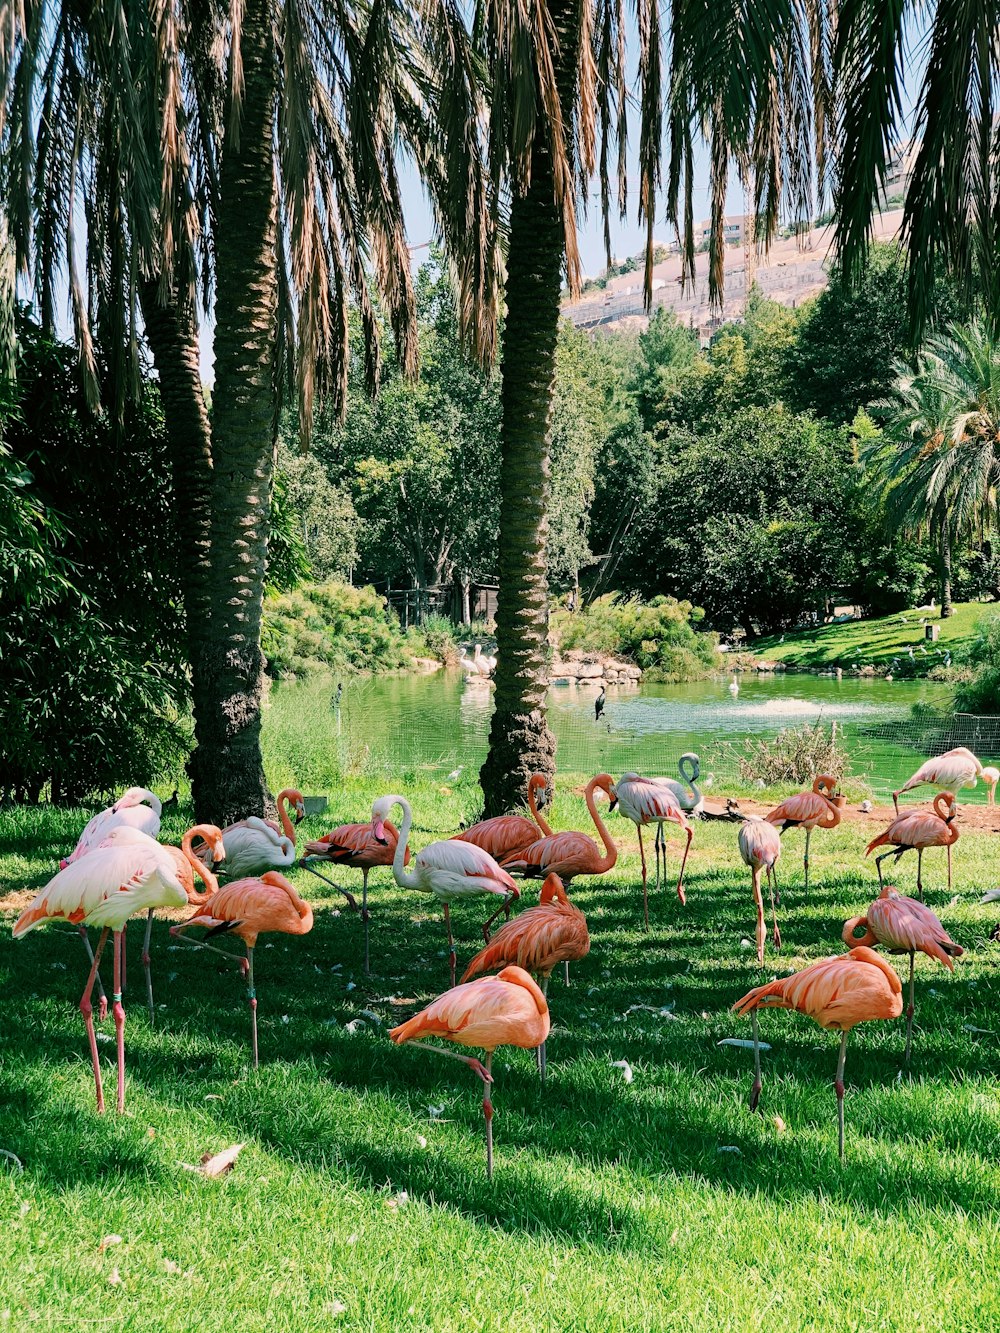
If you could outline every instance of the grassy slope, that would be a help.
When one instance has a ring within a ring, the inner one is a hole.
[[[786,634],[783,643],[776,637],[757,640],[750,647],[759,657],[802,667],[844,667],[872,664],[885,666],[898,656],[903,666],[903,674],[923,674],[942,659],[932,656],[938,647],[954,651],[974,637],[979,620],[1000,611],[999,607],[980,603],[956,604],[954,616],[941,621],[935,612],[929,618],[941,628],[937,645],[925,644],[924,627],[919,623],[923,614],[912,611],[876,619],[849,622]],[[915,654],[915,665],[908,664],[907,649],[912,646]],[[921,644],[928,648],[927,658],[919,651]]]
[[[856,824],[813,839],[815,888],[801,894],[801,835],[789,834],[782,868],[784,952],[760,969],[742,941],[753,935],[749,888],[730,824],[697,828],[685,910],[669,892],[653,902],[653,932],[643,933],[634,834],[616,816],[612,826],[629,850],[610,877],[577,888],[594,940],[568,991],[553,980],[549,1086],[540,1096],[530,1052],[498,1055],[495,1183],[484,1181],[479,1083],[456,1063],[390,1045],[382,1029],[349,1034],[343,1025],[367,1006],[392,1024],[446,985],[441,915],[426,901],[374,882],[375,978],[361,974],[359,921],[304,872],[293,876],[319,908],[311,936],[261,945],[257,970],[263,1067],[248,1070],[247,1017],[241,980],[219,958],[171,949],[166,922],[156,922],[153,953],[159,1024],[150,1030],[143,1003],[137,928],[132,932],[127,1036],[130,1077],[126,1116],[96,1117],[82,1025],[75,1005],[86,971],[79,943],[50,926],[16,943],[0,928],[0,977],[7,1006],[0,1032],[0,1145],[24,1159],[24,1174],[0,1168],[5,1261],[0,1267],[0,1329],[94,1327],[115,1330],[509,1329],[987,1328],[1000,1323],[995,1267],[1000,1237],[1000,1096],[996,1085],[1000,947],[987,939],[997,910],[974,905],[995,878],[994,842],[968,831],[956,851],[956,905],[943,892],[941,852],[927,858],[928,897],[969,952],[951,977],[924,958],[919,963],[914,1081],[899,1078],[903,1024],[862,1027],[848,1045],[848,1164],[837,1165],[832,1081],[837,1040],[795,1014],[764,1015],[764,1119],[747,1113],[751,1053],[716,1043],[750,1031],[727,1007],[751,985],[837,949],[841,922],[873,897],[874,870],[860,859],[866,831]],[[56,811],[0,813],[0,890],[39,883],[80,822]],[[416,790],[416,846],[452,829],[475,796],[473,787]],[[239,1140],[248,1145],[228,1180],[208,1183],[181,1166]],[[374,787],[357,782],[304,831],[365,813]],[[484,911],[477,904],[456,910],[461,961],[468,958]],[[581,827],[581,804],[564,783],[553,823]],[[630,1086],[610,1061],[626,1058],[636,1073]],[[108,1232],[123,1243],[98,1252]]]

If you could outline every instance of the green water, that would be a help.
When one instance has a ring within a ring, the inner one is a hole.
[[[940,684],[779,674],[771,677],[740,676],[738,696],[730,694],[728,678],[678,685],[643,685],[638,688],[609,688],[604,718],[594,718],[595,686],[554,686],[549,695],[549,718],[558,741],[557,762],[562,771],[675,773],[678,755],[690,750],[701,755],[703,773],[713,773],[719,792],[736,777],[735,760],[725,744],[749,736],[771,736],[786,727],[809,722],[837,723],[852,758],[853,772],[866,780],[876,795],[885,795],[902,782],[926,756],[927,734],[910,719],[914,703],[948,706],[949,690]],[[431,777],[454,780],[455,769],[477,770],[485,754],[493,695],[490,685],[467,683],[459,672],[439,672],[432,675],[344,679],[339,706],[334,703],[335,681],[275,685],[269,705],[290,732],[293,718],[301,726],[302,763],[307,749],[319,745],[339,769],[381,769],[402,774],[421,770]],[[994,757],[986,744],[981,757]],[[982,786],[972,798],[983,798]]]

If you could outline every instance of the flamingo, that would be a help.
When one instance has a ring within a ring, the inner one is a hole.
[[[698,755],[691,751],[681,755],[677,763],[681,781],[664,777],[649,779],[658,785],[666,788],[671,792],[680,808],[688,815],[700,815],[704,808],[704,797],[697,784],[700,779],[700,760]],[[706,785],[711,785],[711,774],[706,780]]]
[[[158,797],[148,789],[132,786],[114,804],[92,817],[85,827],[72,853],[58,863],[61,870],[78,860],[99,844],[112,828],[122,826],[136,828],[155,840],[159,832],[162,806]]]
[[[681,904],[687,903],[683,887],[683,875],[693,834],[693,830],[671,790],[656,779],[648,779],[631,772],[623,775],[615,787],[622,816],[634,822],[637,828],[641,861],[645,927],[649,929],[647,868],[642,837],[642,826],[656,822],[657,828],[654,844],[656,855],[656,890],[660,887],[662,853],[665,870],[665,845],[663,835],[663,822],[668,821],[676,823],[688,835],[677,883],[677,893]]]
[[[378,866],[392,866],[399,832],[387,820],[384,824],[384,842],[374,838],[371,824],[348,824],[337,827],[322,838],[306,844],[306,855],[299,863],[307,870],[344,895],[352,909],[357,909],[357,904],[353,896],[315,869],[313,864],[325,862],[363,870],[363,890],[361,916],[364,927],[364,970],[367,975],[370,971],[369,943],[368,880],[369,871]],[[404,864],[409,864],[410,854],[408,846],[404,854]]]
[[[892,953],[909,953],[909,994],[907,1010],[907,1030],[904,1063],[907,1067],[910,1061],[914,1007],[914,972],[915,952],[920,951],[939,961],[950,970],[954,970],[953,958],[961,956],[964,950],[952,940],[933,911],[920,901],[901,895],[892,886],[883,886],[878,898],[869,907],[864,915],[855,917],[845,923],[841,937],[850,947],[883,945]],[[856,931],[862,927],[865,933],[857,938]]]
[[[543,992],[525,970],[518,966],[508,966],[495,977],[485,977],[453,987],[412,1018],[389,1032],[393,1043],[422,1042],[431,1037],[439,1037],[465,1047],[477,1047],[485,1051],[485,1065],[476,1058],[431,1045],[422,1049],[463,1061],[482,1080],[484,1088],[483,1110],[486,1129],[487,1179],[493,1179],[493,1108],[490,1095],[492,1055],[498,1046],[509,1045],[525,1049],[538,1048],[546,1041],[550,1026],[548,1006]]]
[[[959,831],[954,822],[958,811],[954,796],[942,790],[934,798],[932,811],[913,811],[899,816],[879,835],[871,841],[866,850],[866,856],[879,846],[889,846],[890,850],[875,858],[881,887],[882,882],[881,862],[889,856],[895,856],[897,862],[906,851],[916,850],[918,854],[917,883],[918,898],[922,899],[922,853],[927,847],[944,846],[948,848],[948,882],[951,889],[951,846],[959,838]]]
[[[739,684],[735,675],[733,675],[730,683],[728,686],[728,690],[732,697],[734,698],[738,697],[740,690]]]
[[[957,797],[959,789],[976,787],[977,777],[984,773],[982,763],[971,751],[964,747],[957,747],[925,762],[899,790],[893,792],[893,802],[895,810],[898,815],[898,799],[900,795],[921,785],[935,785]]]
[[[761,871],[766,872],[770,888],[773,928],[773,940],[775,949],[781,949],[781,938],[776,919],[774,886],[776,878],[775,867],[781,853],[780,835],[772,824],[760,816],[750,816],[740,827],[738,836],[739,848],[743,861],[752,870],[752,888],[757,913],[756,942],[758,962],[763,965],[766,935],[764,909],[761,888]]]
[[[541,773],[534,773],[529,780],[527,794],[528,805],[532,819],[516,814],[499,816],[481,821],[455,835],[452,840],[468,842],[486,851],[497,860],[524,850],[538,839],[540,833],[544,836],[552,836],[552,830],[540,812],[536,799],[536,792],[540,792],[544,798],[547,786],[547,777]]]
[[[384,841],[388,816],[397,805],[402,809],[403,817],[392,865],[394,879],[400,887],[431,894],[441,902],[448,936],[450,983],[455,984],[456,956],[450,916],[450,904],[455,900],[486,893],[504,896],[506,905],[520,894],[512,878],[486,851],[471,843],[453,840],[442,840],[431,843],[416,854],[411,872],[405,870],[404,854],[412,823],[412,811],[409,802],[401,795],[387,795],[375,801],[372,812],[372,831],[376,840]],[[485,940],[489,940],[488,923],[483,928]]]
[[[536,976],[546,1000],[549,980],[556,965],[583,959],[590,951],[590,938],[584,913],[569,901],[559,876],[551,873],[543,883],[538,906],[528,909],[501,927],[491,941],[471,961],[462,977],[462,984],[488,970],[515,965]],[[544,1085],[546,1070],[546,1041],[537,1048],[540,1079]]]
[[[587,807],[605,849],[603,857],[595,841],[583,832],[569,831],[548,834],[536,840],[523,850],[501,858],[501,864],[505,870],[531,878],[544,878],[555,872],[567,884],[578,875],[599,875],[609,872],[617,862],[617,849],[598,813],[595,801],[595,790],[603,790],[610,801],[609,809],[614,810],[617,800],[614,782],[610,774],[599,774],[590,780],[584,790]]]
[[[226,875],[230,878],[259,875],[269,869],[282,870],[294,865],[296,840],[295,829],[287,811],[287,802],[294,802],[297,823],[305,816],[304,798],[297,789],[283,789],[277,797],[277,807],[280,823],[251,816],[223,829],[223,838],[226,848]],[[195,852],[207,864],[211,850],[203,844]]]
[[[218,890],[196,914],[180,925],[171,928],[171,936],[186,940],[184,932],[193,926],[207,927],[206,939],[221,933],[230,933],[242,939],[246,947],[246,958],[238,960],[248,985],[248,998],[251,1014],[252,1048],[254,1069],[258,1068],[257,1002],[254,981],[254,950],[259,934],[274,932],[295,935],[306,935],[313,927],[313,912],[309,904],[299,896],[294,886],[280,872],[268,871],[261,876],[238,879]],[[185,941],[198,947],[208,948],[230,959],[234,956],[202,941]]]
[[[805,887],[808,891],[809,853],[811,831],[816,827],[832,829],[840,823],[844,798],[836,794],[836,779],[825,774],[815,777],[811,791],[796,794],[781,803],[764,817],[783,834],[788,828],[801,827],[805,829],[806,835],[803,862]]]
[[[988,788],[987,803],[990,807],[995,805],[995,795],[997,784],[1000,783],[1000,769],[992,766],[985,766],[982,770],[982,776]]]
[[[109,931],[113,932],[114,964],[113,1012],[117,1047],[117,1110],[123,1112],[125,1099],[124,1012],[122,1004],[122,932],[127,919],[135,913],[157,907],[183,907],[188,897],[178,876],[174,858],[163,848],[131,827],[111,829],[104,843],[57,873],[22,913],[13,927],[13,937],[18,939],[45,921],[58,918],[103,928],[80,1002],[87,1032],[95,1081],[98,1113],[105,1110],[91,999],[100,960]]]
[[[756,1109],[761,1087],[757,1009],[762,1008],[786,1008],[806,1014],[826,1029],[840,1030],[841,1038],[835,1083],[838,1115],[838,1146],[840,1161],[844,1156],[844,1071],[848,1033],[858,1022],[898,1018],[902,1011],[902,987],[898,976],[888,963],[871,949],[863,945],[851,949],[850,953],[820,960],[792,975],[752,989],[732,1007],[739,1014],[750,1013],[753,1021],[755,1079],[751,1096],[751,1110]]]

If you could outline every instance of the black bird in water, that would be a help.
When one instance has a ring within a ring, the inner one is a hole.
[[[595,710],[595,721],[599,721],[604,711],[606,702],[606,687],[602,683],[599,696],[596,698],[594,706]]]

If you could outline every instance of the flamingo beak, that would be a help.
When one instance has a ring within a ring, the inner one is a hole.
[[[220,840],[214,844],[213,851],[213,863],[216,864],[225,859],[226,853],[223,842]]]
[[[609,792],[609,811],[613,811],[616,807],[618,803],[618,799],[616,791],[613,787]]]
[[[305,817],[305,809],[303,803],[296,803],[296,825],[300,823]]]
[[[382,845],[387,845],[388,840],[385,836],[384,820],[380,819],[373,820],[372,829],[373,835],[376,841]]]

